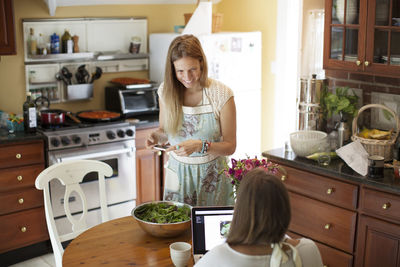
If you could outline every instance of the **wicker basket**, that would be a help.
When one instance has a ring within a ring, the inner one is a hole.
[[[212,33],[220,32],[221,30],[223,19],[223,14],[221,13],[214,13],[212,19]],[[185,22],[185,26],[188,23],[193,13],[185,13],[184,16]],[[198,0],[197,2],[197,6],[198,6],[200,1]]]
[[[352,135],[351,139],[354,141],[359,140],[366,150],[369,155],[378,155],[384,157],[384,161],[389,161],[393,159],[393,148],[399,133],[399,129],[400,125],[399,118],[395,113],[395,112],[383,105],[377,104],[370,104],[362,107],[358,112],[357,116],[353,119],[352,126]],[[379,108],[384,109],[391,113],[396,121],[396,130],[392,133],[391,138],[387,140],[383,140],[369,139],[361,137],[357,135],[358,129],[357,121],[359,116],[362,112],[369,108]]]

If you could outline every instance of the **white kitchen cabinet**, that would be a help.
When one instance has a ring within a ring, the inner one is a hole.
[[[149,68],[147,49],[147,19],[143,17],[132,17],[130,18],[81,18],[59,19],[23,19],[23,26],[26,79],[26,91],[31,91],[34,99],[41,95],[48,97],[52,103],[68,101],[73,100],[68,96],[69,89],[64,81],[57,80],[55,76],[65,66],[73,75],[71,85],[77,85],[75,74],[78,67],[84,64],[90,75],[95,72],[96,67],[102,68],[103,73],[112,72],[141,71]],[[55,33],[60,37],[60,50],[62,50],[62,43],[61,39],[66,29],[72,36],[77,35],[79,39],[78,43],[79,49],[78,53],[65,54],[29,55],[27,42],[31,27],[33,29],[36,36],[42,35],[46,43],[50,44],[50,36]],[[129,52],[131,42],[133,37],[140,40],[140,45],[139,52],[135,54]],[[89,93],[88,98],[91,97]]]

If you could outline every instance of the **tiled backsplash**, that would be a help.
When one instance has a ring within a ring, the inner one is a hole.
[[[355,92],[360,98],[361,105],[374,104],[381,104],[385,105],[394,111],[399,117],[400,113],[400,74],[398,78],[392,78],[359,74],[336,70],[326,70],[326,77],[329,88],[333,89],[337,87],[348,87],[353,88]],[[368,117],[371,117],[371,127],[382,128],[389,128],[393,127],[393,123],[385,120],[383,116],[379,113],[377,109],[371,109],[371,115],[369,112],[365,112],[367,117],[365,119],[369,120]]]

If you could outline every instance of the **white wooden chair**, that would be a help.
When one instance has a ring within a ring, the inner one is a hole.
[[[58,163],[47,168],[40,173],[36,179],[35,183],[36,189],[43,190],[46,221],[57,267],[62,267],[62,258],[64,250],[62,246],[61,242],[73,239],[88,228],[86,222],[88,211],[86,197],[79,184],[87,173],[94,172],[98,172],[99,188],[99,195],[101,210],[102,222],[108,221],[107,203],[106,199],[105,180],[105,176],[111,176],[113,172],[112,168],[107,164],[103,162],[94,160],[79,160],[75,161],[71,161]],[[52,205],[50,199],[49,182],[54,179],[58,179],[65,187],[64,199],[68,199],[73,191],[81,197],[83,214],[78,218],[72,217],[68,201],[64,201],[64,208],[67,218],[72,225],[72,232],[59,236],[54,219]]]

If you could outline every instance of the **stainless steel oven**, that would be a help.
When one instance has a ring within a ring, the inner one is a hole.
[[[130,117],[136,115],[151,114],[158,113],[159,109],[157,91],[158,88],[152,84],[140,84],[138,85],[130,85],[123,87],[106,87],[105,93],[106,105],[106,109],[122,113],[126,117]]]
[[[106,177],[106,184],[107,202],[110,220],[116,218],[130,215],[131,210],[136,206],[136,192],[135,127],[124,122],[119,123],[112,123],[100,126],[45,132],[48,142],[48,148],[47,157],[49,166],[59,162],[81,159],[91,159],[103,161],[111,166],[114,174],[110,177]],[[63,203],[69,201],[72,214],[79,218],[82,211],[81,209],[82,205],[80,197],[73,192],[68,200],[64,200],[65,187],[56,179],[50,183],[51,201],[53,206],[54,214],[58,231],[62,234],[70,232],[71,226],[65,215]],[[101,222],[97,174],[90,173],[85,176],[81,185],[86,196],[89,211],[88,216],[88,226],[94,226]]]

